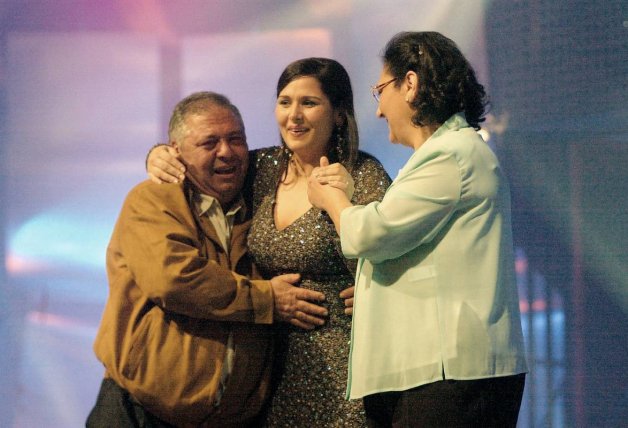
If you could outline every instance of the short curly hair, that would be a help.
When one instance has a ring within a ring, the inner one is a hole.
[[[408,71],[415,71],[419,77],[419,92],[412,104],[416,112],[411,121],[418,126],[443,124],[452,114],[463,113],[468,123],[477,130],[480,128],[479,124],[484,121],[484,116],[489,103],[484,88],[477,80],[474,70],[454,42],[450,39],[437,32],[399,32],[385,46],[382,57],[384,65],[391,75],[397,78],[395,85],[399,86]]]
[[[186,130],[185,122],[186,116],[191,115],[205,113],[210,108],[215,106],[220,107],[224,107],[232,112],[240,123],[242,134],[245,130],[244,123],[239,109],[224,95],[219,93],[208,91],[199,91],[191,94],[179,101],[173,110],[169,123],[168,134],[170,140],[175,139],[175,135],[182,133]]]

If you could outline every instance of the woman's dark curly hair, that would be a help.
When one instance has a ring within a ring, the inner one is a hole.
[[[477,130],[480,128],[479,124],[484,121],[485,109],[489,103],[484,88],[478,81],[473,69],[453,41],[437,32],[402,32],[395,35],[386,45],[383,56],[384,65],[393,77],[398,78],[394,85],[399,86],[408,71],[413,70],[419,77],[419,92],[412,104],[416,111],[412,119],[413,123],[419,126],[430,125],[440,125],[455,113],[463,112],[468,123]]]

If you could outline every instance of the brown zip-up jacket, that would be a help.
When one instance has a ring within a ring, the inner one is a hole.
[[[232,231],[230,255],[225,252],[210,221],[205,216],[199,218],[192,203],[192,190],[188,184],[157,184],[147,181],[138,185],[128,194],[116,224],[107,252],[107,269],[109,284],[109,295],[94,346],[95,353],[106,369],[106,374],[128,391],[147,410],[165,421],[180,426],[214,426],[227,420],[235,426],[257,414],[268,396],[273,347],[270,327],[273,317],[273,296],[269,281],[248,279],[258,277],[246,253],[246,234],[251,220],[241,218],[236,220]],[[233,335],[235,350],[234,366],[218,406],[216,400],[229,332]]]

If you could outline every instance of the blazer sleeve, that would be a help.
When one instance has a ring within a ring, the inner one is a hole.
[[[345,256],[353,258],[365,258],[375,263],[398,257],[425,243],[430,242],[445,226],[459,205],[461,193],[461,177],[457,161],[451,153],[440,153],[427,160],[404,168],[385,194],[381,202],[372,202],[367,205],[356,205],[342,211],[340,221],[342,250]]]
[[[259,323],[271,323],[273,315],[273,297],[270,281],[252,280],[229,269],[228,262],[214,260],[205,248],[204,238],[191,212],[183,191],[175,185],[144,183],[132,190],[125,201],[108,250],[107,260],[111,281],[116,282],[116,273],[130,275],[144,295],[165,310],[191,317],[228,321],[241,321]]]
[[[358,160],[351,174],[354,180],[355,190],[351,202],[354,204],[364,205],[374,201],[381,201],[385,193],[391,182],[390,178],[383,166],[376,158],[371,155],[364,152],[359,152]],[[357,260],[350,258],[346,258],[343,252],[340,238],[334,230],[332,233],[333,239],[338,253],[343,259],[348,269],[354,276],[357,268]],[[332,228],[331,219],[329,221]]]

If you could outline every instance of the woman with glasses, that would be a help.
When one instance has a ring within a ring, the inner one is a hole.
[[[325,166],[315,169],[309,181],[309,201],[329,214],[340,236],[342,250],[346,257],[358,259],[348,383],[349,398],[363,398],[369,427],[405,426],[433,426],[515,427],[527,372],[515,279],[509,188],[496,156],[478,134],[487,103],[484,88],[478,82],[474,72],[453,41],[435,32],[402,32],[391,39],[385,48],[380,83],[372,88],[378,104],[376,115],[387,120],[390,141],[410,147],[412,153],[381,201],[359,205],[348,199],[342,190],[324,183],[328,172]],[[329,171],[337,181],[338,170]]]
[[[289,64],[278,79],[275,115],[281,137],[281,146],[251,151],[248,179],[243,193],[252,201],[253,219],[248,241],[250,253],[261,272],[269,278],[279,273],[301,273],[301,286],[324,292],[329,316],[325,325],[308,331],[288,325],[278,325],[278,357],[277,384],[267,418],[267,426],[324,427],[342,426],[359,427],[366,424],[361,400],[345,400],[346,380],[350,335],[352,288],[356,264],[342,257],[339,238],[329,217],[309,202],[307,194],[307,179],[323,157],[331,162],[327,181],[346,192],[347,198],[360,205],[382,198],[390,180],[382,165],[371,156],[358,150],[358,131],[354,113],[352,89],[348,74],[339,62],[324,58],[307,58]],[[164,146],[152,151],[147,162],[149,175],[156,180],[173,181],[182,167]],[[343,172],[347,175],[333,175],[334,170]],[[349,308],[345,308],[343,298],[347,298]]]

